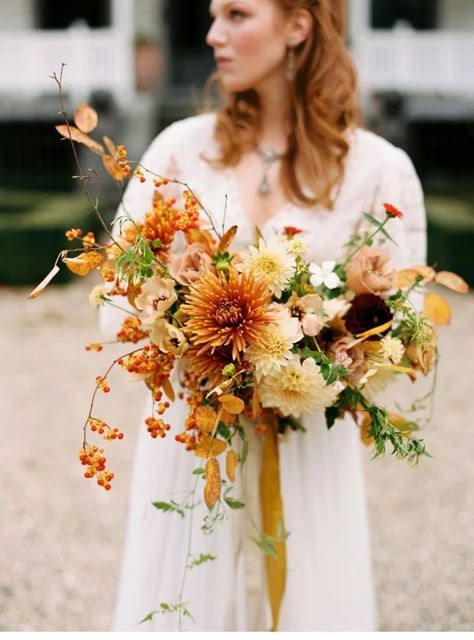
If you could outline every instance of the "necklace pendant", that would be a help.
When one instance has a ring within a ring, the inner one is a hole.
[[[264,175],[262,179],[258,188],[258,193],[263,196],[268,195],[270,192],[270,185],[268,180],[267,175]]]

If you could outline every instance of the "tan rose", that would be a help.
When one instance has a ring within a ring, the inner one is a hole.
[[[212,263],[212,259],[208,253],[205,246],[201,243],[195,242],[187,247],[186,251],[181,256],[175,255],[171,257],[168,266],[170,275],[178,282],[183,285],[189,285],[201,278],[209,269]]]
[[[150,340],[159,347],[160,351],[173,354],[178,358],[182,357],[188,348],[188,343],[183,333],[178,328],[161,318],[155,321],[150,336]]]
[[[436,357],[437,336],[435,330],[431,325],[427,324],[424,329],[424,336],[421,344],[419,344],[414,340],[409,344],[406,350],[406,355],[415,369],[419,369],[425,376],[431,371],[434,365]]]
[[[350,371],[349,378],[354,382],[358,382],[363,376],[365,372],[365,353],[363,345],[357,344],[349,348],[349,345],[354,342],[353,336],[346,336],[336,340],[336,341],[329,346],[329,354],[334,358],[335,362],[343,366]]]
[[[368,293],[378,294],[391,289],[395,286],[395,280],[396,272],[391,263],[389,254],[381,249],[365,246],[351,259],[347,266],[347,286],[357,294]]]

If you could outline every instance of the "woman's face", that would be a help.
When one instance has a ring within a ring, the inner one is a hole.
[[[273,0],[211,0],[210,9],[213,22],[205,40],[214,50],[214,55],[223,85],[229,92],[236,92],[255,89],[272,79],[284,77],[286,66],[286,54],[289,37],[286,16]]]

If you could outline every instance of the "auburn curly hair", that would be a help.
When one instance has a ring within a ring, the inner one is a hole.
[[[290,115],[290,130],[287,152],[282,160],[280,178],[285,196],[292,202],[306,206],[320,204],[332,209],[337,189],[342,182],[344,171],[344,160],[348,151],[347,131],[359,122],[359,112],[356,102],[356,72],[345,43],[346,17],[345,0],[272,0],[284,11],[290,13],[294,10],[304,8],[312,15],[313,28],[308,38],[295,49],[295,78],[289,83],[290,102],[293,106]],[[237,165],[244,151],[255,147],[260,129],[260,116],[258,96],[254,90],[236,93],[226,92],[215,73],[209,80],[207,90],[209,95],[216,86],[224,102],[218,110],[214,135],[220,147],[220,157],[206,160],[214,166],[220,168]]]

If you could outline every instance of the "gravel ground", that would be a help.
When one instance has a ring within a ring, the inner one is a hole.
[[[106,492],[84,479],[75,455],[81,444],[81,428],[96,377],[120,351],[115,346],[103,353],[86,353],[82,346],[98,339],[97,317],[87,301],[90,283],[78,280],[71,285],[51,287],[36,301],[27,301],[27,289],[0,289],[3,324],[0,340],[5,366],[0,403],[3,450],[1,491],[2,523],[0,542],[0,631],[101,631],[109,628],[125,526],[127,496],[134,440],[141,417],[143,390],[140,384],[128,383],[120,371],[111,380],[113,398],[102,398],[105,415],[127,433],[125,440],[108,444],[109,466],[117,473],[112,491]],[[474,337],[474,296],[449,296],[455,312],[452,327],[440,332],[441,358],[434,421],[424,437],[435,457],[412,469],[389,458],[371,461],[367,452],[366,472],[381,631],[465,631],[474,629],[473,531],[474,527],[473,496]]]

